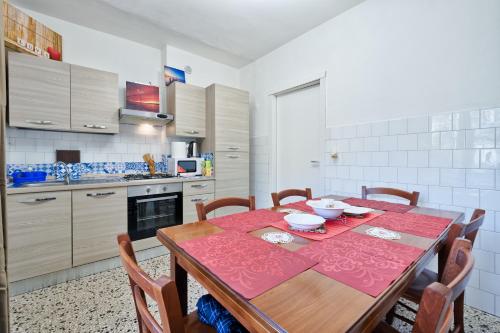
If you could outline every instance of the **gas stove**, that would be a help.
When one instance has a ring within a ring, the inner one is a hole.
[[[134,180],[140,180],[157,179],[172,178],[176,176],[174,176],[163,173],[157,173],[153,175],[149,174],[144,174],[139,173],[135,174],[128,174],[123,177],[123,179],[127,181]]]

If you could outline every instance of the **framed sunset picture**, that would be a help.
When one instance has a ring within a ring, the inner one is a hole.
[[[134,110],[154,112],[158,113],[160,105],[159,98],[159,87],[157,86],[143,84],[132,82],[126,81],[126,108]]]
[[[183,83],[185,83],[185,72],[182,70],[167,66],[164,66],[164,77],[166,86],[168,86],[172,83],[176,81]]]

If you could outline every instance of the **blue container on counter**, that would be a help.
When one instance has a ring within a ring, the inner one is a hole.
[[[25,172],[21,171],[15,171],[12,175],[14,185],[15,184],[19,184],[27,182],[42,182],[46,180],[47,173],[42,171],[29,171]]]

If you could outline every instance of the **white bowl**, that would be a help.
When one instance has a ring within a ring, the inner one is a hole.
[[[322,199],[320,200],[310,200],[306,202],[307,205],[313,208],[314,212],[320,216],[327,219],[335,219],[343,213],[346,208],[351,206],[341,201],[336,201],[332,199]]]
[[[374,211],[373,209],[364,207],[351,206],[346,208],[345,207],[344,211],[346,214],[355,215],[363,215]]]
[[[285,216],[284,219],[292,228],[305,231],[309,230],[313,230],[319,228],[326,220],[320,216],[309,214],[296,214],[292,213]]]

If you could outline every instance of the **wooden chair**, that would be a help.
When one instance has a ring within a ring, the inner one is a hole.
[[[129,236],[126,234],[121,234],[116,237],[119,245],[120,254],[123,265],[128,274],[136,311],[140,333],[183,333],[187,332],[200,333],[202,332],[211,333],[217,332],[212,327],[202,324],[198,319],[196,311],[184,317],[182,315],[178,292],[174,281],[163,275],[154,281],[138,266]],[[157,304],[161,322],[161,326],[149,311],[146,301],[146,294],[154,300]]]
[[[224,207],[233,206],[237,206],[248,207],[250,211],[255,210],[255,197],[250,195],[248,199],[235,197],[230,197],[217,199],[210,202],[205,205],[203,202],[197,202],[196,206],[198,218],[199,221],[206,220],[207,218],[207,214],[217,209]]]
[[[449,331],[452,323],[452,306],[451,302],[452,296],[452,290],[441,283],[435,282],[425,288],[421,304],[417,313],[415,322],[412,331],[414,333],[444,333]],[[381,322],[373,332],[380,333],[389,333],[398,332],[397,330],[385,322]]]
[[[280,206],[280,201],[284,199],[285,198],[293,196],[299,196],[304,197],[308,200],[312,200],[312,192],[310,188],[305,188],[305,190],[297,189],[289,189],[281,191],[276,193],[276,192],[271,193],[272,198],[274,207],[276,207]]]
[[[410,193],[411,192],[404,191],[399,189],[389,188],[367,188],[366,186],[362,186],[362,199],[367,199],[367,195],[377,194],[381,194],[395,196],[403,198],[409,200],[409,205],[413,206],[417,206],[419,196],[419,192],[414,191]]]
[[[474,260],[471,252],[472,248],[472,242],[467,239],[455,238],[446,263],[440,282],[452,290],[452,302],[454,302],[454,328],[453,332],[464,332],[463,307],[463,298],[465,288],[471,276]],[[436,281],[431,281],[425,286],[421,285],[422,281],[418,281],[419,285],[415,284],[420,277],[415,282],[405,293],[403,297],[421,305],[425,289],[429,285]],[[405,317],[395,314],[394,307],[388,315],[388,321],[391,322],[394,317],[411,324],[414,323]],[[402,302],[398,302],[398,304],[410,311],[415,312],[415,310]],[[438,274],[433,273],[436,280]],[[418,291],[417,287],[422,289]]]

